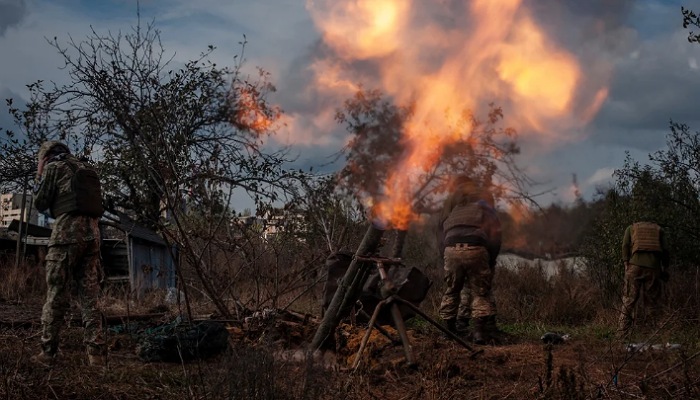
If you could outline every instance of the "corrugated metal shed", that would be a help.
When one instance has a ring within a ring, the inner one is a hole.
[[[101,252],[105,276],[108,283],[128,283],[131,291],[137,298],[141,298],[148,291],[154,289],[166,289],[176,286],[176,247],[169,247],[162,237],[155,232],[137,224],[124,213],[114,213],[115,218],[107,214],[101,223],[116,228],[125,235],[120,238],[103,238]],[[44,247],[48,245],[48,238],[52,230],[31,225],[27,233],[37,235],[25,237],[27,245]],[[12,239],[13,244],[17,239]]]
[[[161,245],[131,236],[129,236],[130,281],[132,290],[140,297],[149,289],[163,289],[175,287],[176,280],[174,259],[175,249],[170,250],[167,246]]]
[[[137,224],[125,214],[117,213],[119,229],[125,233],[127,246],[125,246],[129,274],[128,274],[131,290],[140,298],[150,289],[164,289],[175,287],[176,283],[175,261],[177,248],[168,246],[161,236],[151,230]]]

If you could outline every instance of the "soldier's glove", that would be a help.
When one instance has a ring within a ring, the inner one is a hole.
[[[670,277],[669,273],[667,271],[663,270],[662,272],[661,270],[660,277],[659,275],[660,280],[664,282],[668,282]]]

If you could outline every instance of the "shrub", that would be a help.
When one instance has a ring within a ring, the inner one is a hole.
[[[504,268],[497,269],[494,285],[494,294],[498,307],[499,317],[509,322],[536,322],[552,324],[579,324],[588,322],[595,318],[600,307],[600,303],[594,286],[588,279],[569,268],[562,263],[559,267],[557,273],[548,278],[542,266],[522,264],[511,270]]]

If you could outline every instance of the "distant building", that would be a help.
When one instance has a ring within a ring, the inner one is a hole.
[[[273,237],[282,233],[291,233],[297,235],[306,231],[306,228],[303,214],[289,210],[281,209],[273,209],[264,217],[265,225],[263,235],[264,239],[270,239]]]
[[[283,209],[273,209],[266,212],[264,216],[254,216],[250,215],[233,217],[231,221],[232,226],[242,229],[256,232],[263,239],[268,240],[283,233],[290,233],[296,235],[306,232],[306,228],[303,214]]]
[[[0,227],[8,227],[13,220],[20,220],[22,205],[22,194],[14,193],[0,195]],[[37,225],[41,225],[39,219],[38,212],[32,209],[33,198],[32,194],[28,193],[25,202],[25,208],[23,221]]]

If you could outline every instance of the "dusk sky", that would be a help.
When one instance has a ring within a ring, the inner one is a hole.
[[[700,95],[700,46],[687,43],[687,31],[682,28],[681,5],[700,11],[700,1],[654,0],[622,1],[524,0],[521,6],[547,38],[547,49],[556,49],[559,63],[574,61],[579,74],[569,80],[578,83],[571,101],[574,111],[564,117],[547,115],[546,134],[534,133],[536,123],[517,125],[522,153],[518,163],[536,180],[543,183],[532,191],[553,190],[540,201],[571,202],[571,176],[576,173],[583,196],[589,200],[597,187],[609,183],[614,169],[622,165],[626,151],[641,162],[647,160],[647,154],[664,147],[669,120],[687,123],[695,130],[700,130],[700,117],[696,110]],[[318,65],[346,65],[338,77],[366,77],[366,81],[352,83],[370,87],[388,80],[381,72],[388,56],[371,54],[349,61],[342,47],[335,47],[330,39],[353,31],[334,30],[332,17],[339,17],[334,3],[324,0],[198,0],[141,0],[142,20],[153,20],[161,31],[165,51],[174,55],[176,65],[197,57],[209,44],[218,47],[212,58],[220,65],[233,65],[233,57],[240,52],[239,42],[247,38],[245,71],[254,74],[256,65],[270,72],[277,91],[271,100],[285,111],[288,122],[275,140],[293,145],[298,166],[321,166],[348,140],[344,128],[334,123],[332,116],[349,92],[331,92],[318,86]],[[127,30],[136,23],[136,2],[132,0],[0,0],[0,98],[27,99],[26,85],[40,79],[61,82],[67,80],[56,51],[46,43],[45,37],[84,39],[92,26],[97,32]],[[417,35],[409,40],[401,36],[389,51],[418,66],[412,71],[435,70],[451,61],[460,41],[471,40],[482,21],[466,12],[461,0],[406,1],[411,21],[399,31]],[[458,90],[480,102],[500,101],[503,93],[470,81]],[[516,121],[533,121],[521,113],[524,104],[531,106],[534,98],[524,96],[521,103],[509,98],[503,107]],[[453,40],[458,44],[427,44],[433,32],[436,41]],[[460,61],[466,65],[478,58],[468,53]],[[0,129],[10,124],[5,112],[0,117]],[[416,77],[403,70],[406,77]]]

